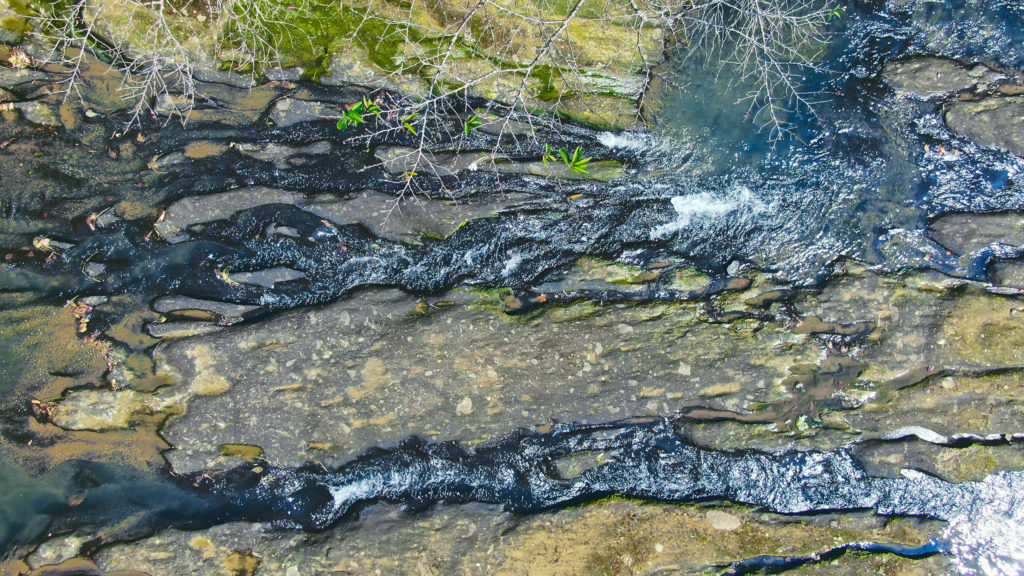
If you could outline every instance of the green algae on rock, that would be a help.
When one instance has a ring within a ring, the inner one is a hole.
[[[130,56],[141,57],[147,65],[153,54],[165,54],[180,66],[211,67],[218,66],[260,76],[276,66],[295,69],[294,77],[337,84],[354,82],[399,89],[421,98],[467,90],[481,97],[522,105],[525,109],[559,113],[593,125],[622,128],[634,124],[638,116],[635,100],[644,90],[649,68],[661,61],[665,38],[659,6],[615,0],[586,0],[573,7],[556,3],[519,6],[503,1],[484,2],[474,7],[453,2],[356,2],[339,5],[319,0],[302,0],[286,5],[257,1],[212,2],[182,10],[166,10],[134,2],[129,11],[110,3],[87,2],[82,16],[100,36]],[[184,112],[193,107],[192,97],[202,95],[185,75],[188,71],[170,66],[187,99],[167,109]]]

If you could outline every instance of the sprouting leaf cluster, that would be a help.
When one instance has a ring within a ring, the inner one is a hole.
[[[577,146],[574,150],[571,155],[564,149],[559,148],[557,157],[552,150],[546,143],[542,160],[546,166],[550,166],[549,162],[558,162],[559,157],[571,172],[583,174],[588,174],[587,166],[592,159],[589,157],[583,157],[583,153],[582,146]]]
[[[366,122],[367,117],[371,114],[379,118],[382,116],[380,106],[375,102],[364,96],[361,100],[347,107],[341,118],[339,118],[336,125],[339,130],[344,130],[351,126],[357,126]],[[400,121],[403,127],[414,135],[419,135],[412,121],[420,114],[415,111],[400,118]],[[389,115],[389,120],[394,116]]]
[[[361,101],[355,103],[347,109],[337,123],[337,128],[342,131],[350,126],[356,126],[365,122],[365,116],[372,114],[380,118],[380,109],[378,105],[364,96]]]
[[[420,114],[418,112],[414,112],[406,116],[401,119],[403,126],[410,132],[414,135],[418,135],[417,131],[412,124],[412,120]]]
[[[464,124],[464,131],[466,136],[469,136],[472,129],[481,126],[482,122],[477,115],[470,115]]]

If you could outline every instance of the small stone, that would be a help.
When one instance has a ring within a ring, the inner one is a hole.
[[[37,569],[44,566],[58,564],[63,562],[78,555],[82,544],[87,540],[85,537],[77,535],[68,535],[49,540],[41,544],[32,555],[28,557],[28,564],[33,568]]]
[[[473,414],[473,404],[472,399],[468,397],[464,397],[456,406],[456,414],[462,416],[467,416]]]
[[[106,265],[102,263],[97,263],[91,262],[87,263],[83,270],[87,276],[91,278],[95,278],[103,273],[106,269]]]
[[[717,530],[732,531],[737,529],[740,527],[741,523],[740,519],[734,515],[717,510],[712,510],[707,512],[706,517],[709,523]]]
[[[23,102],[16,105],[26,120],[32,123],[47,126],[60,126],[61,124],[53,110],[48,106],[40,102]]]

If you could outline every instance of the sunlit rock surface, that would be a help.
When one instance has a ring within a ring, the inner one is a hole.
[[[850,9],[851,44],[838,46],[843,97],[819,111],[823,129],[807,128],[807,149],[759,150],[742,113],[665,137],[491,116],[460,147],[431,140],[428,167],[415,175],[405,154],[417,144],[406,130],[378,140],[337,130],[333,116],[370,92],[300,83],[288,67],[257,87],[238,76],[204,74],[205,103],[192,110],[185,128],[165,123],[186,101],[173,94],[154,102],[161,116],[127,132],[118,123],[120,74],[90,60],[81,101],[61,101],[47,72],[0,67],[0,85],[15,105],[3,111],[0,353],[3,479],[25,497],[5,506],[5,565],[42,574],[139,572],[217,574],[397,573],[564,574],[715,572],[761,557],[800,559],[793,573],[1011,574],[1021,561],[1020,432],[1024,432],[1021,161],[1016,124],[1020,58],[1009,4],[991,1],[970,19],[927,18],[925,2],[905,2],[880,24]],[[776,508],[809,514],[775,515],[758,506],[804,501],[800,491],[744,492],[725,481],[709,488],[717,499],[692,504],[666,479],[642,496],[672,504],[603,497],[638,488],[621,477],[601,478],[610,461],[635,473],[651,462],[591,449],[530,461],[531,453],[499,453],[510,461],[536,463],[546,483],[570,496],[547,500],[508,496],[506,477],[468,477],[479,492],[449,490],[422,465],[344,481],[339,473],[393,453],[399,464],[462,461],[524,428],[543,440],[564,422],[599,424],[633,418],[673,418],[663,462],[691,449],[722,461],[758,448],[785,462],[786,450],[829,450],[851,475],[805,467],[801,478],[853,493],[846,508]],[[543,162],[543,143],[595,156],[590,176]],[[926,557],[857,553],[856,543],[900,544]],[[207,517],[199,500],[211,493],[237,503]],[[367,75],[370,64],[331,62],[333,75]],[[910,47],[898,56],[867,40],[892,37]],[[278,530],[304,523],[323,531]],[[566,509],[521,514],[545,504]]]

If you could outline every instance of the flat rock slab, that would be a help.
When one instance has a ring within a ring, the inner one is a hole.
[[[226,562],[241,551],[261,560],[257,574],[264,576],[297,576],[311,574],[455,574],[473,576],[575,576],[595,574],[693,574],[720,573],[722,564],[762,554],[809,554],[855,540],[920,544],[942,529],[939,522],[908,519],[887,520],[858,514],[794,519],[737,507],[706,511],[701,507],[639,503],[611,498],[554,513],[518,516],[480,505],[437,507],[424,513],[408,514],[389,504],[370,507],[350,527],[312,535],[276,530],[264,525],[229,524],[201,531],[168,530],[144,540],[104,547],[93,556],[103,570],[133,569],[155,574],[224,575]],[[947,556],[938,555],[919,560],[848,553],[833,560],[795,572],[848,576],[884,573],[909,575],[946,573],[951,563]],[[730,518],[724,530],[718,516]],[[73,548],[59,538],[52,544]]]
[[[1000,243],[1017,246],[1024,246],[1024,213],[998,213],[996,214],[951,214],[943,216],[933,221],[929,227],[932,238],[941,245],[958,254],[967,254],[985,248],[994,243]]]
[[[230,278],[238,283],[260,286],[266,288],[273,289],[276,284],[306,278],[305,274],[299,271],[285,267],[275,267],[261,270],[245,272],[230,273]]]
[[[973,102],[955,102],[948,105],[945,110],[945,122],[952,131],[970,138],[984,146],[1005,149],[1019,156],[1024,156],[1024,96],[995,97]]]
[[[163,219],[153,225],[157,232],[167,242],[178,243],[190,239],[189,227],[199,224],[228,219],[237,212],[269,204],[290,204],[339,225],[362,224],[377,237],[404,242],[420,242],[424,237],[446,238],[467,221],[489,216],[528,200],[528,196],[520,193],[489,195],[458,203],[424,199],[410,195],[402,198],[372,190],[365,190],[339,197],[328,195],[307,196],[296,192],[259,186],[253,186],[220,193],[185,198],[174,203],[165,211]],[[266,232],[294,236],[298,233],[283,225]],[[230,275],[237,282],[251,283],[237,277],[237,272]]]
[[[47,75],[40,71],[27,68],[18,68],[0,67],[0,88],[11,88],[23,84],[34,81],[47,79]]]
[[[925,99],[936,97],[988,85],[1006,79],[1005,75],[996,72],[981,64],[966,66],[949,59],[930,57],[923,57],[891,62],[885,66],[884,75],[887,83],[897,91]]]
[[[185,310],[201,310],[210,312],[223,317],[240,317],[260,309],[260,306],[238,304],[209,300],[205,300],[184,296],[175,295],[158,298],[153,304],[153,310],[162,313],[168,313]]]
[[[163,219],[153,225],[160,237],[172,243],[183,242],[191,237],[186,230],[191,225],[225,219],[239,211],[271,203],[300,204],[306,199],[301,193],[256,186],[215,194],[185,198],[174,203],[165,211]]]
[[[275,103],[271,109],[269,118],[277,127],[286,128],[304,122],[335,119],[341,118],[343,111],[340,106],[331,106],[325,103],[289,98],[283,98]]]
[[[731,339],[732,327],[696,322],[696,305],[633,306],[580,304],[548,309],[538,318],[511,318],[500,313],[500,299],[459,291],[419,304],[417,297],[390,290],[364,293],[326,307],[293,311],[262,322],[171,344],[163,350],[161,363],[187,383],[214,371],[245,383],[217,396],[190,403],[186,415],[171,422],[164,433],[177,448],[166,455],[177,472],[206,468],[220,459],[219,444],[240,443],[261,446],[270,462],[298,465],[308,460],[342,462],[371,447],[392,444],[414,434],[433,439],[461,439],[470,443],[491,440],[514,429],[544,424],[550,417],[560,421],[605,421],[637,414],[668,414],[682,405],[707,402],[700,394],[705,386],[738,379],[748,383],[731,395],[714,398],[715,405],[740,409],[747,397],[766,400],[771,380],[783,377],[791,363],[815,361],[821,346],[811,337],[791,334],[769,327]],[[198,364],[196,346],[209,351],[209,360]]]
[[[441,177],[456,175],[463,172],[476,170],[509,174],[526,174],[562,180],[586,180],[609,181],[621,176],[624,172],[621,162],[609,159],[593,161],[585,168],[586,172],[575,172],[561,160],[547,161],[516,161],[503,157],[497,157],[488,152],[478,151],[469,151],[457,153],[434,153],[421,151],[414,148],[396,147],[379,147],[376,151],[376,157],[382,162],[385,169],[393,174],[417,175],[426,173]]]
[[[235,147],[244,155],[262,161],[272,163],[279,169],[285,169],[300,162],[303,156],[320,156],[328,154],[332,151],[331,143],[324,141],[320,141],[305,145],[293,145],[277,143],[255,144],[239,144]]]

